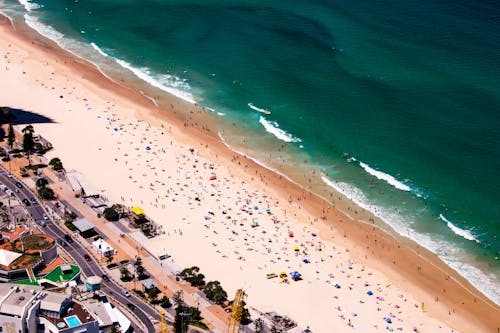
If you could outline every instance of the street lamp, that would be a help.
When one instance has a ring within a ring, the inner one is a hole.
[[[181,327],[182,333],[184,333],[184,328],[183,321],[184,319],[182,318],[187,317],[188,317],[188,321],[189,319],[190,313],[186,313],[182,312],[180,313],[179,314],[180,318],[181,316]]]

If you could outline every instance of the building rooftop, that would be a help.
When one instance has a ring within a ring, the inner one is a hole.
[[[68,322],[64,319],[71,317],[76,316],[83,325],[90,322],[97,321],[90,312],[79,303],[73,302],[65,314],[64,314],[59,318],[52,317],[45,315],[43,317],[50,322],[60,329],[68,328]]]
[[[17,286],[10,284],[0,284],[0,312],[3,313],[18,316],[23,316],[25,306],[31,303],[32,300],[36,299],[36,294],[44,288],[37,286],[30,286],[25,288],[21,286]]]
[[[61,308],[65,302],[68,302],[70,298],[69,296],[61,293],[49,292],[51,293],[43,293],[40,298],[41,300],[40,309],[42,310],[56,312],[60,312]]]
[[[89,221],[85,218],[83,218],[73,222],[73,224],[80,232],[84,232],[90,230],[94,228],[94,225]]]

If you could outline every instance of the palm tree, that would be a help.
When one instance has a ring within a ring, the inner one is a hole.
[[[7,140],[8,144],[12,150],[13,144],[15,141],[15,134],[11,123],[9,123],[8,132],[8,136]]]
[[[27,156],[29,163],[30,167],[31,165],[31,161],[30,156],[35,150],[35,143],[33,139],[33,137],[34,129],[32,125],[27,125],[26,127],[22,129],[23,137],[23,148]]]

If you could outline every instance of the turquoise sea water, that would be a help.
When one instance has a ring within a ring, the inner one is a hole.
[[[3,0],[1,10],[12,17],[25,19],[28,24],[63,47],[93,62],[110,75],[134,75],[159,88],[212,109],[222,136],[231,145],[252,154],[257,159],[274,165],[283,164],[289,169],[316,170],[321,192],[332,186],[376,214],[399,233],[418,242],[437,254],[498,304],[500,300],[500,247],[499,180],[497,173],[500,168],[500,7],[495,1],[423,0],[393,1],[288,1],[284,2],[212,0],[199,1],[123,0],[78,1],[46,0],[27,1]]]

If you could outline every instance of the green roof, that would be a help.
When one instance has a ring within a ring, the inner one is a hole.
[[[78,266],[74,265],[70,265],[71,267],[71,273],[69,273],[63,274],[60,266],[57,267],[48,274],[44,278],[55,282],[61,282],[60,276],[61,277],[62,275],[63,281],[69,281],[73,279],[79,272],[80,274],[80,269]]]
[[[71,268],[71,273],[67,273],[63,274],[60,266],[57,267],[44,277],[40,277],[36,280],[31,280],[27,279],[16,281],[14,282],[20,284],[34,285],[38,285],[37,281],[40,279],[46,279],[54,282],[57,283],[61,282],[61,275],[64,282],[72,280],[76,276],[80,273],[80,268],[76,265],[69,265]]]

